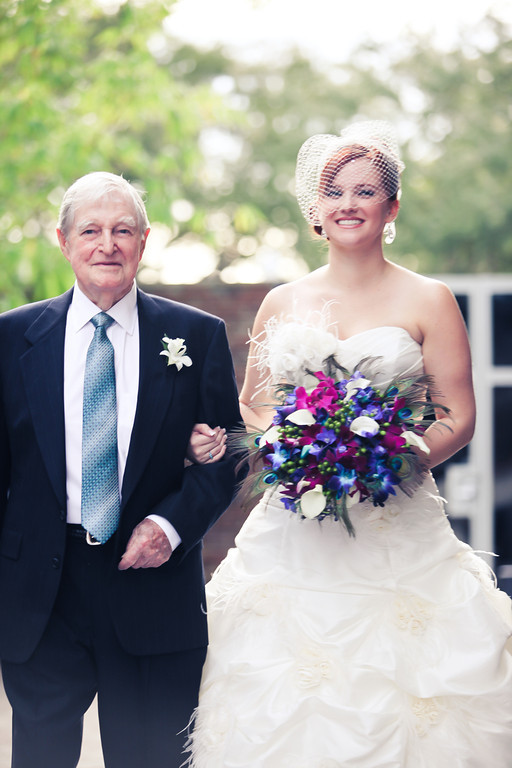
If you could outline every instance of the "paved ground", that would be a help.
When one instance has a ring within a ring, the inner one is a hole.
[[[103,768],[103,761],[101,751],[97,718],[96,706],[94,702],[85,718],[82,754],[78,768]],[[10,707],[7,700],[0,680],[0,768],[10,768],[11,742],[11,720]]]

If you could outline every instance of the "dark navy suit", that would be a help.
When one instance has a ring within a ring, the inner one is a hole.
[[[187,685],[187,666],[192,664],[190,702],[194,701],[207,640],[202,559],[202,537],[231,501],[235,483],[234,462],[229,458],[214,464],[184,467],[185,451],[195,421],[231,428],[240,421],[236,384],[223,321],[188,306],[138,292],[140,344],[139,395],[121,494],[121,517],[118,531],[105,547],[71,546],[66,523],[66,480],[63,391],[65,326],[72,290],[56,298],[15,309],[0,316],[0,657],[3,663],[6,688],[14,708],[26,722],[34,715],[23,685],[9,683],[42,650],[50,659],[55,652],[55,665],[68,663],[79,679],[90,662],[66,657],[66,647],[55,647],[52,638],[62,635],[54,623],[74,610],[73,578],[81,588],[99,588],[101,600],[90,599],[94,618],[85,620],[83,606],[71,620],[74,638],[88,652],[89,636],[108,647],[110,639],[103,639],[103,623],[127,656],[154,658],[171,655],[179,661],[171,678],[183,677],[181,692]],[[167,563],[158,568],[118,571],[117,565],[135,526],[151,512],[170,520],[183,541]],[[160,355],[163,336],[184,338],[193,365],[179,370]],[[135,755],[130,763],[125,755],[118,763],[149,768],[178,765],[176,756],[163,761]],[[157,673],[160,698],[173,697],[173,684]],[[138,706],[124,708],[124,695],[114,718],[130,718]],[[47,763],[55,768],[73,764],[64,756],[49,756]],[[135,732],[146,715],[140,710],[127,730]],[[33,767],[47,765],[41,755]],[[152,686],[153,671],[142,685]],[[158,731],[168,730],[164,717]],[[89,676],[94,677],[96,666],[92,661]],[[20,757],[15,766],[30,765]],[[105,722],[114,715],[105,708]],[[105,725],[105,741],[112,740]],[[117,765],[114,757],[106,765]]]

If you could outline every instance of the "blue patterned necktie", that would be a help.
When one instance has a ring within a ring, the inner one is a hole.
[[[81,513],[82,525],[96,541],[102,544],[110,538],[118,526],[120,505],[118,477],[116,384],[115,380],[114,351],[105,331],[114,320],[104,312],[100,312],[90,320],[96,328],[87,353],[84,382],[82,453],[82,482]]]

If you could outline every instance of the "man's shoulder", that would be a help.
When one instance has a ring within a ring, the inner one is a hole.
[[[12,308],[0,313],[0,323],[16,322],[17,321],[30,320],[43,313],[54,300],[53,298],[28,303]]]
[[[70,290],[59,296],[25,304],[8,310],[0,314],[0,328],[2,335],[14,333],[33,333],[37,336],[51,329],[61,321],[65,320],[67,309],[71,300],[72,290]]]

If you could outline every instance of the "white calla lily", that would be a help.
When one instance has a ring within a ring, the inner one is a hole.
[[[354,393],[360,389],[364,389],[372,383],[368,379],[362,378],[358,378],[360,379],[348,380],[346,388],[346,394],[344,398],[344,402],[345,402],[351,399]]]
[[[167,357],[167,366],[175,365],[179,372],[183,366],[188,367],[192,365],[192,359],[186,354],[187,348],[182,338],[176,338],[172,339],[167,336],[163,336],[162,341],[165,349],[159,354]]]
[[[315,390],[318,385],[319,381],[317,377],[313,374],[305,373],[303,379],[303,385],[309,395]]]
[[[315,419],[313,415],[309,410],[305,409],[300,409],[287,416],[287,420],[295,424],[300,425],[310,425],[315,424]]]
[[[425,453],[430,455],[430,449],[426,442],[422,437],[411,431],[403,431],[402,435],[406,440],[408,445],[417,447]]]
[[[300,499],[300,506],[301,512],[307,519],[313,519],[319,516],[325,508],[326,504],[326,497],[324,496],[322,486],[318,485],[311,490],[305,492]]]
[[[353,390],[363,389],[367,387],[371,384],[370,380],[363,378],[359,378],[357,379],[353,379],[348,382],[346,388],[347,392]]]
[[[265,443],[269,444],[273,444],[275,442],[279,440],[280,435],[278,427],[276,425],[272,425],[260,438],[260,445]]]
[[[359,416],[352,421],[349,428],[354,433],[363,437],[370,437],[376,435],[381,427],[378,422],[370,417],[366,416]]]

